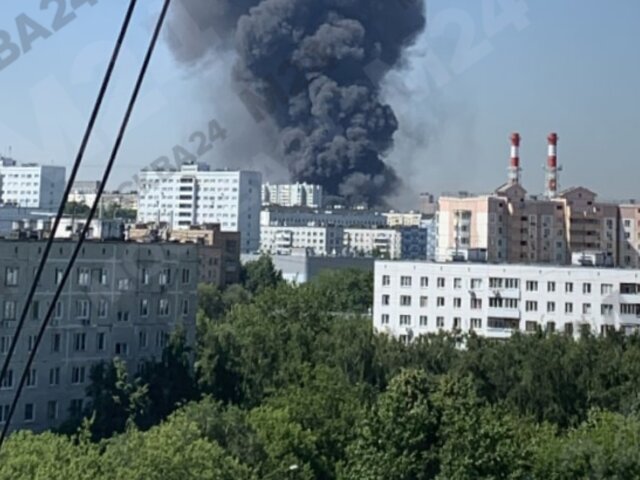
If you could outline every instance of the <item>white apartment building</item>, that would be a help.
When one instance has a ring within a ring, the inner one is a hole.
[[[179,171],[142,171],[140,174],[138,198],[138,223],[166,222],[176,229],[187,229],[193,225],[219,223],[223,231],[238,231],[241,235],[241,251],[246,252],[256,252],[260,247],[260,221],[262,176],[259,172],[244,171],[211,170],[205,165],[184,164]]]
[[[262,205],[277,205],[285,207],[298,207],[321,208],[323,205],[323,188],[319,185],[309,184],[305,183],[285,184],[271,184],[267,183],[262,185]]]
[[[542,266],[377,261],[375,265],[373,319],[375,330],[409,341],[421,335],[443,331],[475,332],[480,335],[500,339],[507,338],[515,332],[533,332],[542,329],[576,335],[585,327],[596,333],[604,333],[610,329],[636,331],[640,326],[640,270]]]
[[[55,210],[59,207],[64,193],[66,168],[56,166],[45,166],[34,164],[17,165],[15,161],[4,158],[0,162],[0,204],[11,205],[23,208],[35,208],[47,210]]]
[[[194,342],[199,264],[198,246],[194,244],[103,242],[88,241],[84,246],[55,311],[53,319],[40,346],[12,424],[15,429],[30,429],[38,431],[57,426],[75,412],[81,411],[87,401],[85,393],[92,365],[118,357],[124,360],[131,372],[135,372],[144,359],[159,359],[170,334],[178,324],[184,326],[189,343]],[[44,241],[1,241],[0,249],[0,358],[6,354],[38,262],[44,248]],[[75,243],[59,240],[54,245],[6,380],[0,387],[0,424],[4,419],[38,329]]]
[[[389,259],[398,259],[402,258],[402,245],[403,235],[401,230],[390,228],[345,228],[344,233],[344,243],[345,251],[351,254],[360,255],[379,255]]]
[[[308,251],[315,255],[321,256],[341,254],[344,248],[343,241],[344,232],[342,227],[338,226],[296,226],[292,227],[284,226],[268,226],[261,226],[260,238],[261,242],[260,252],[264,253],[282,255],[286,255],[290,254],[297,249],[303,249]]]
[[[383,227],[387,225],[387,220],[385,216],[379,212],[363,209],[344,209],[340,208],[321,210],[317,209],[276,207],[272,206],[263,209],[260,215],[260,225],[296,226],[321,225],[332,225],[345,227],[359,227],[364,228],[379,227]]]

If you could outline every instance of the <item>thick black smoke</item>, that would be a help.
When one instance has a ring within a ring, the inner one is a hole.
[[[424,0],[180,0],[171,21],[169,41],[176,58],[187,64],[200,62],[221,49],[233,48],[239,56],[232,75],[239,95],[256,120],[272,119],[280,131],[278,153],[295,180],[321,184],[329,194],[345,196],[351,202],[366,202],[372,205],[384,203],[385,197],[397,189],[400,182],[393,169],[385,164],[384,157],[392,146],[398,122],[391,108],[380,100],[380,82],[385,72],[401,63],[403,50],[412,43],[425,26]]]

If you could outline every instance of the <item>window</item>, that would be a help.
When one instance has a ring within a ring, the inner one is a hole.
[[[56,319],[61,319],[63,316],[64,311],[64,307],[61,299],[56,303],[55,310],[55,314],[54,314]]]
[[[54,400],[51,400],[47,402],[47,420],[56,420],[58,417],[58,402]]]
[[[453,328],[458,330],[461,329],[462,324],[462,320],[461,317],[454,317],[453,320]]]
[[[566,282],[565,285],[565,293],[572,293],[573,291],[573,283],[569,282]]]
[[[189,314],[189,309],[190,311],[189,304],[189,300],[187,299],[183,299],[182,304],[182,315],[185,316]]]
[[[482,288],[482,279],[474,278],[475,279],[471,279],[471,289],[478,289]]]
[[[388,275],[383,275],[382,278],[382,285],[385,286],[389,286],[390,284],[390,276]]]
[[[613,291],[613,285],[611,284],[602,284],[601,287],[601,294],[604,295],[611,294]]]
[[[169,285],[171,282],[171,270],[170,268],[166,268],[160,273],[159,280],[159,284],[163,286]]]
[[[96,336],[96,350],[99,352],[105,351],[106,347],[106,337],[104,332],[98,332]]]
[[[525,311],[530,312],[534,312],[538,310],[538,306],[536,301],[526,301],[525,304]]]
[[[422,327],[426,327],[428,324],[428,317],[424,315],[421,315],[419,318],[419,325]]]
[[[139,342],[139,346],[142,350],[148,346],[148,343],[147,332],[143,330],[139,332],[138,337]]]
[[[546,323],[546,328],[547,332],[555,332],[555,322],[551,321],[550,321]]]
[[[83,366],[74,366],[73,368],[72,366],[71,379],[71,384],[76,385],[83,384],[85,380],[85,367]]]
[[[141,317],[147,317],[149,312],[148,307],[148,299],[141,299],[140,302],[140,313],[139,313]]]
[[[185,269],[182,270],[182,282],[183,284],[187,284],[190,283],[190,276],[191,272],[190,270],[185,268]]]
[[[129,290],[130,283],[128,278],[123,278],[125,279],[119,279],[118,282],[118,290],[122,291],[126,291]]]
[[[56,368],[51,368],[49,372],[49,385],[52,386],[56,386],[60,384],[60,368],[58,367],[54,367]]]
[[[10,405],[8,404],[4,404],[6,405],[0,405],[0,424],[1,424],[5,423],[9,415]]]
[[[601,307],[601,314],[604,315],[613,315],[613,305],[611,304],[602,304]]]
[[[161,316],[168,316],[169,314],[169,300],[167,299],[161,299],[159,300],[158,309],[158,315]]]
[[[474,329],[481,329],[482,327],[482,319],[480,318],[471,318],[471,328]]]
[[[382,302],[381,300],[382,305],[387,306],[390,304],[390,295],[384,294],[386,295],[382,295]]]
[[[555,312],[555,302],[547,302],[547,307],[546,309],[547,313],[551,313]]]
[[[536,281],[527,281],[525,285],[526,289],[526,291],[537,291],[538,289],[538,282]]]
[[[453,307],[457,309],[461,308],[462,306],[462,299],[457,297],[453,299]]]
[[[108,301],[104,299],[100,299],[98,303],[98,317],[101,318],[106,318],[108,315]]]
[[[536,326],[538,325],[537,322],[533,321],[526,321],[525,324],[525,331],[528,332],[536,332],[538,327]]]
[[[436,327],[439,328],[444,328],[445,323],[444,318],[445,317],[439,316],[436,319]]]
[[[505,288],[510,289],[515,289],[519,288],[519,280],[515,278],[506,278],[505,281]]]
[[[428,307],[428,297],[426,296],[421,296],[420,299],[420,307],[424,308],[427,307]]]
[[[9,369],[6,374],[1,384],[0,385],[0,389],[11,389],[13,386],[13,370]]]
[[[583,283],[583,294],[590,294],[591,292],[591,284],[589,283]]]
[[[400,305],[403,306],[411,306],[411,296],[405,295],[401,295],[400,298]]]
[[[565,323],[564,326],[564,333],[568,335],[573,335],[574,330],[573,325],[572,323]]]
[[[83,299],[76,301],[76,317],[79,319],[89,319],[90,315],[90,301]]]
[[[86,334],[84,333],[75,333],[73,336],[73,347],[74,351],[78,352],[87,350],[86,349]]]
[[[409,315],[400,315],[400,326],[410,326],[411,324],[411,316]]]
[[[19,269],[16,267],[7,267],[5,273],[5,285],[8,286],[17,286],[19,282]]]
[[[33,301],[31,305],[31,308],[32,320],[39,320],[40,314],[39,316],[40,310],[40,305],[39,301]]]
[[[445,278],[441,277],[438,277],[437,282],[437,287],[440,288],[445,288]]]
[[[420,279],[420,284],[421,288],[427,288],[429,283],[428,278],[429,277],[423,276]]]
[[[462,287],[462,279],[460,278],[454,278],[454,283],[453,281],[454,287],[454,289],[461,289]]]
[[[27,374],[26,383],[27,388],[28,387],[35,387],[37,384],[37,372],[35,368],[32,368],[32,370],[31,368]]]
[[[35,405],[32,403],[27,403],[26,405],[25,403],[24,414],[24,421],[27,422],[31,422],[35,421]]]
[[[78,268],[77,273],[77,281],[79,286],[89,286],[90,284],[90,270],[86,268]]]
[[[556,288],[556,283],[552,281],[548,281],[550,282],[547,282],[547,292],[555,292]]]
[[[61,334],[57,333],[53,333],[51,337],[51,353],[59,353],[61,349]]]
[[[591,314],[592,312],[592,308],[590,303],[583,303],[582,308],[582,313],[585,314]]]
[[[99,279],[99,283],[106,286],[108,283],[108,274],[106,269],[102,268],[100,268],[98,273]]]
[[[5,300],[4,305],[3,319],[5,320],[14,321],[16,318],[16,302],[12,300]]]
[[[82,414],[83,406],[83,399],[72,399],[70,402],[69,412],[70,412],[71,417],[76,417],[81,415]]]
[[[0,337],[0,354],[6,354],[8,351],[12,340],[12,336],[8,335],[7,335]]]
[[[389,318],[390,320],[389,314],[382,314],[381,317],[381,324],[384,325],[388,325],[389,323]]]
[[[411,277],[409,276],[401,276],[400,281],[400,285],[403,287],[410,287],[412,282],[411,281]]]
[[[445,305],[445,298],[443,297],[437,297],[437,307],[444,307]]]
[[[124,342],[119,342],[115,344],[115,354],[124,356],[128,355],[128,344]]]
[[[118,311],[117,314],[117,321],[120,322],[128,322],[130,317],[129,315],[129,311]]]
[[[565,305],[565,314],[569,314],[573,313],[573,304],[569,302],[566,302]]]

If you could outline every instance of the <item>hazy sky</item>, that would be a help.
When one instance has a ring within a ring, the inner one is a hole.
[[[640,126],[640,32],[640,2],[633,0],[432,0],[429,4],[427,31],[409,54],[406,70],[389,75],[385,94],[399,117],[401,128],[389,162],[396,166],[408,185],[403,204],[417,191],[488,191],[505,181],[508,156],[508,135],[514,130],[522,134],[521,160],[525,185],[533,194],[542,191],[547,133],[557,131],[560,137],[561,187],[582,184],[611,199],[639,197],[636,136]],[[76,10],[74,18],[48,38],[35,38],[18,59],[0,71],[0,152],[6,153],[10,145],[17,160],[71,165],[128,0],[98,0],[93,7],[87,2]],[[230,58],[214,60],[207,71],[188,72],[177,65],[163,42],[155,58],[113,176],[112,187],[128,182],[138,170],[163,155],[173,158],[176,144],[194,153],[198,147],[188,139],[195,131],[205,131],[213,118],[228,131],[226,140],[219,140],[201,159],[219,165],[228,160],[228,145],[251,143],[255,135],[240,126],[251,118],[228,88]],[[98,177],[130,90],[161,0],[142,0],[104,114],[81,176],[85,180]],[[16,18],[23,13],[52,31],[54,1],[48,11],[41,11],[37,0],[3,0],[0,4],[0,30],[6,30],[14,42],[20,43]],[[0,65],[10,52],[0,46]],[[512,10],[492,12],[500,4],[508,5]],[[263,159],[251,162],[258,168]],[[266,170],[275,175],[271,165]]]

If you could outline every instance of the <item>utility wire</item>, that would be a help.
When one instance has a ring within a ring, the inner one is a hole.
[[[32,303],[45,267],[61,220],[64,214],[65,207],[83,159],[90,138],[94,129],[96,121],[102,105],[118,58],[132,17],[137,0],[131,0],[115,46],[89,120],[87,125],[64,192],[45,247],[30,288],[6,356],[0,374],[0,386],[4,381],[27,317],[29,309]]]
[[[10,423],[28,376],[36,354],[47,327],[53,315],[56,305],[74,266],[90,227],[121,146],[123,138],[140,91],[161,31],[171,0],[165,0],[155,27],[152,38],[147,51],[119,131],[95,198],[79,239],[69,261],[39,330],[33,348],[30,353],[15,394],[0,437],[0,451],[4,443],[9,429]]]

